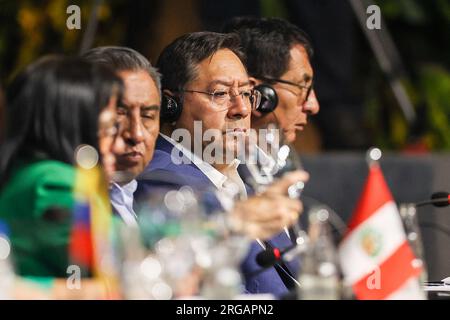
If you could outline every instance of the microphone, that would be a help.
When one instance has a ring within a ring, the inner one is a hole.
[[[450,196],[448,192],[444,192],[440,191],[442,192],[436,192],[432,194],[431,199],[426,201],[420,202],[415,204],[416,207],[419,207],[431,204],[432,205],[436,207],[445,207],[449,205],[450,203]],[[445,227],[438,223],[434,222],[421,222],[419,227],[426,228],[431,228],[433,229],[441,232],[447,236],[450,236],[450,229]]]
[[[269,248],[257,254],[256,259],[257,264],[265,269],[273,266],[280,261],[291,261],[305,251],[308,245],[309,238],[305,231],[300,230],[295,240],[295,244],[284,249],[274,248]],[[310,210],[319,210],[323,209],[327,211],[329,215],[328,217],[330,223],[339,234],[343,237],[347,228],[346,224],[338,214],[328,206],[313,198],[302,194],[303,200],[308,200],[314,203]]]
[[[416,207],[422,207],[420,206],[430,205],[430,204],[436,207],[445,207],[449,205],[450,205],[450,194],[447,192],[437,192],[433,193],[430,200],[423,201],[415,204]]]
[[[282,251],[280,249],[276,248],[270,248],[272,249],[267,249],[259,253],[256,257],[256,261],[258,265],[264,268],[270,267],[274,265],[277,261],[281,260]],[[291,250],[292,247],[287,248]]]
[[[280,261],[290,261],[297,256],[305,251],[307,247],[306,242],[301,243],[297,243],[284,249],[274,248],[267,249],[259,253],[256,257],[256,261],[258,265],[264,268],[264,270],[273,266]],[[447,192],[436,192],[431,195],[431,200],[420,202],[415,204],[416,207],[424,206],[431,204],[437,207],[444,207],[450,205],[450,194]],[[309,198],[309,200],[313,200],[317,204],[327,209],[330,214],[330,221],[337,231],[343,236],[347,228],[345,222],[329,207],[312,198],[303,195],[303,197]],[[303,239],[309,239],[306,237],[300,237],[296,240]]]
[[[259,253],[256,257],[256,261],[258,265],[264,268],[268,268],[274,266],[277,262],[282,261],[290,261],[306,249],[306,245],[301,245],[295,244],[297,245],[290,246],[282,250],[278,248],[273,248],[267,249]]]

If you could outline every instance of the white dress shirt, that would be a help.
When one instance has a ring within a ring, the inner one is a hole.
[[[240,163],[239,159],[233,159],[231,163],[226,168],[223,173],[214,168],[212,165],[204,161],[190,150],[166,135],[161,133],[159,134],[181,152],[183,153],[185,157],[195,164],[202,173],[212,182],[219,192],[217,192],[217,196],[225,210],[229,210],[233,205],[233,199],[237,196],[242,200],[247,199],[247,193],[244,182],[239,175],[237,169]]]
[[[121,186],[113,181],[110,185],[110,201],[112,206],[115,213],[119,215],[127,225],[137,226],[137,216],[133,208],[133,201],[134,199],[133,194],[137,188],[137,180],[133,180],[128,183]]]

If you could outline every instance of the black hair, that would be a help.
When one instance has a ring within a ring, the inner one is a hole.
[[[121,80],[113,71],[103,66],[96,65],[79,58],[72,58],[60,56],[45,56],[29,66],[15,78],[7,90],[6,99],[6,137],[0,151],[0,185],[5,182],[14,163],[19,159],[29,159],[34,157],[57,160],[70,164],[74,164],[74,152],[79,145],[86,144],[93,146],[98,150],[98,124],[100,111],[108,105],[111,97],[116,93],[119,99],[123,88]]]
[[[178,91],[183,90],[186,84],[196,78],[197,74],[197,67],[200,62],[214,54],[221,49],[228,49],[235,53],[242,62],[244,58],[240,46],[239,38],[235,35],[231,34],[224,34],[212,32],[194,32],[182,36],[176,39],[170,44],[164,48],[157,61],[157,66],[163,76],[162,81],[162,88]]]
[[[290,50],[294,45],[299,44],[305,48],[309,59],[311,59],[313,54],[311,43],[306,33],[296,26],[285,20],[278,18],[237,17],[232,19],[222,28],[222,32],[231,33],[235,33],[239,36],[242,48],[246,57],[245,64],[250,75],[256,78],[265,77],[279,78],[289,68],[290,54]]]
[[[89,50],[82,55],[83,58],[91,62],[104,65],[110,68],[116,72],[125,71],[136,71],[143,70],[148,73],[155,83],[158,90],[160,91],[161,87],[161,77],[159,73],[143,55],[136,51],[128,47],[112,46],[104,46],[102,47],[97,47]]]

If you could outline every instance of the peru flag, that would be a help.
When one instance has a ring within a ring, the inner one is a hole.
[[[408,243],[398,210],[384,178],[380,166],[376,163],[370,166],[368,178],[359,201],[351,219],[347,233],[339,247],[339,257],[345,279],[352,287],[357,299],[424,299],[424,294],[420,287],[418,278],[422,270],[413,263],[415,257]]]

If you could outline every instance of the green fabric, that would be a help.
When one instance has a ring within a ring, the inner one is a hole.
[[[25,276],[58,277],[67,277],[66,271],[68,264],[68,248],[71,220],[71,214],[74,203],[73,191],[75,180],[75,168],[67,164],[56,161],[45,160],[31,162],[17,167],[13,170],[7,183],[0,192],[0,218],[9,224],[13,258],[17,274]]]
[[[55,278],[51,277],[43,277],[31,276],[27,276],[22,278],[23,280],[31,283],[38,286],[43,289],[47,290],[51,290],[53,287],[55,282]]]

